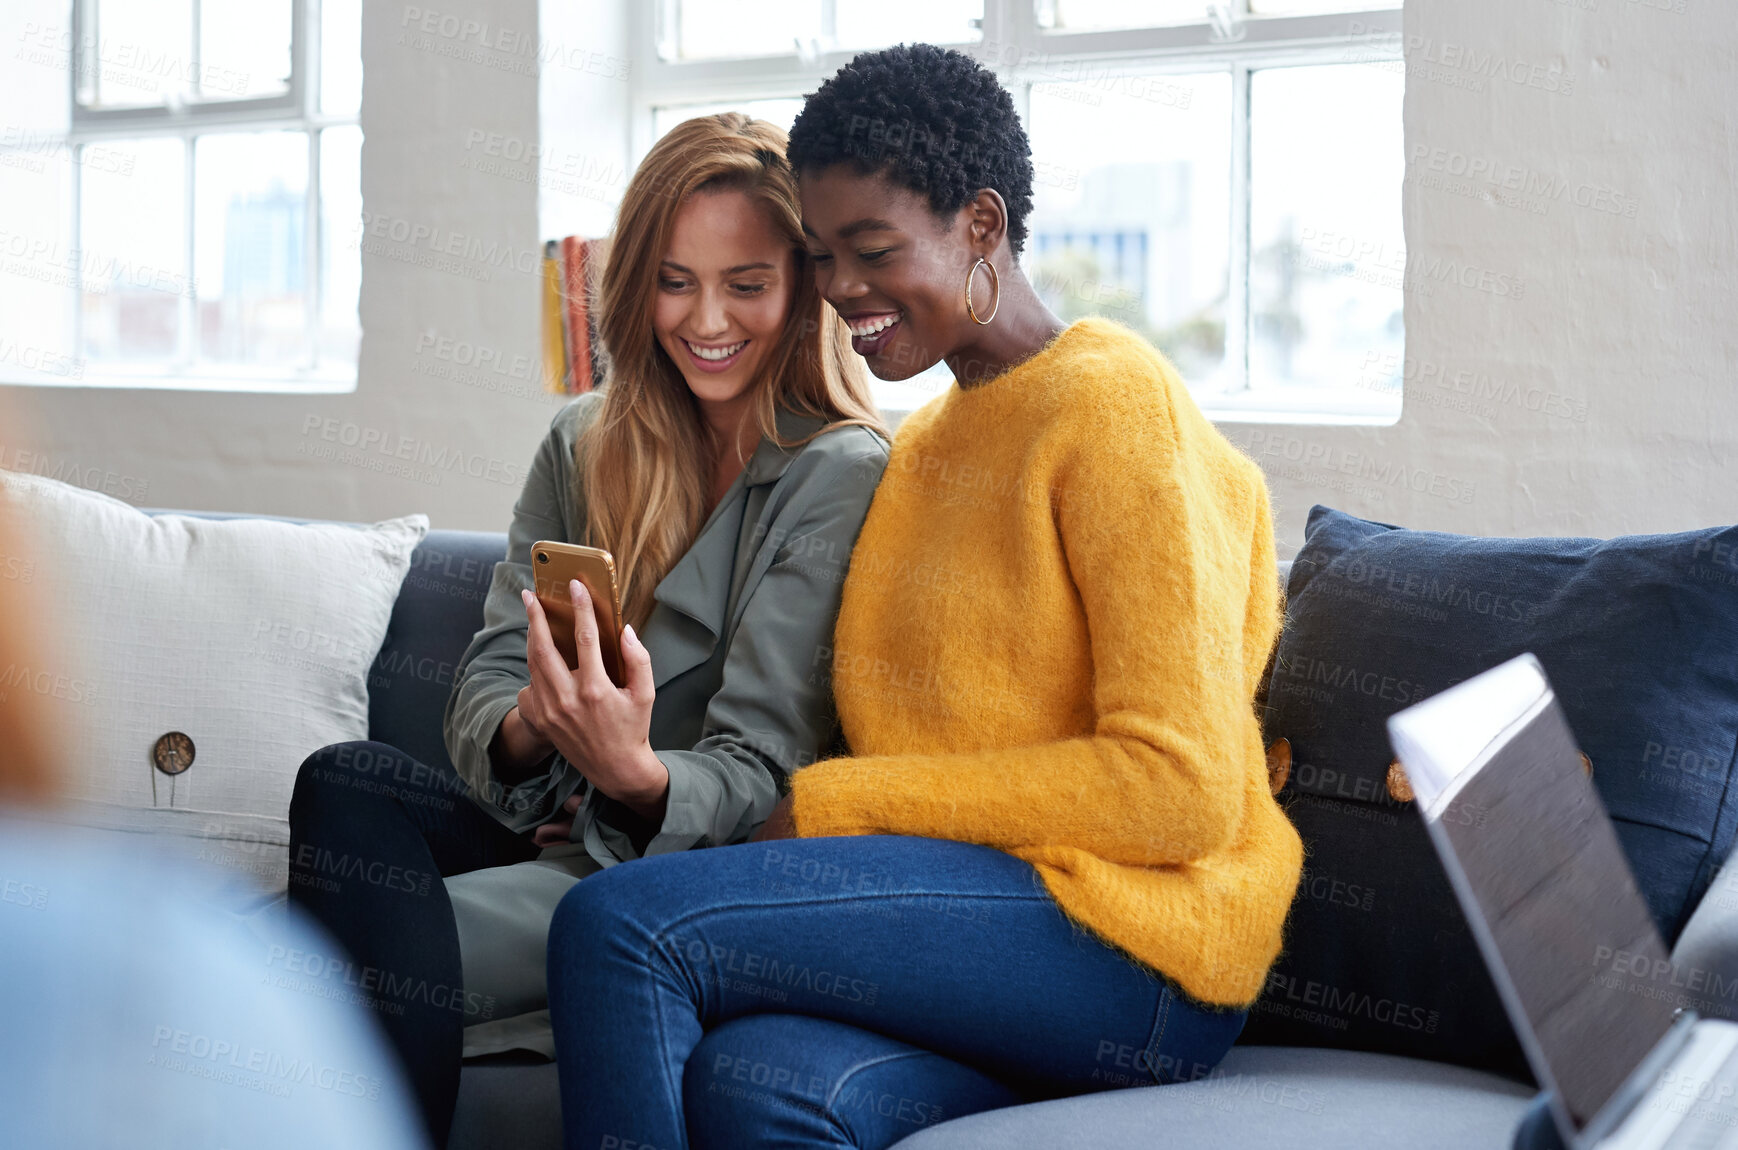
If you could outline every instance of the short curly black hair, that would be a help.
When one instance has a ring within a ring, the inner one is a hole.
[[[860,54],[807,98],[789,133],[789,159],[798,173],[848,163],[863,173],[875,172],[927,197],[934,212],[942,216],[964,207],[981,188],[993,188],[1007,205],[1009,242],[1016,255],[1021,249],[1031,208],[1034,172],[1029,141],[1009,93],[990,70],[961,52],[918,42]]]

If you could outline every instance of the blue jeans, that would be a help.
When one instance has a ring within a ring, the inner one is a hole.
[[[1242,1029],[1246,1012],[1201,1007],[1064,918],[1029,864],[989,847],[915,837],[867,836],[777,841],[655,857],[612,868],[577,885],[558,907],[548,941],[549,982],[567,1146],[572,1150],[678,1150],[683,1147],[816,1146],[882,1147],[942,1120],[1043,1097],[1202,1078],[1216,1065]]]

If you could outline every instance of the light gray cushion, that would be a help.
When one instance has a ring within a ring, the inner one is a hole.
[[[1087,1144],[1098,1150],[1182,1150],[1244,1146],[1266,1150],[1356,1150],[1360,1147],[1459,1150],[1509,1147],[1512,1131],[1533,1092],[1529,1086],[1463,1068],[1399,1057],[1338,1050],[1235,1046],[1211,1078],[1190,1084],[1109,1092],[989,1112],[951,1121],[901,1141],[898,1150],[1069,1150]],[[557,1150],[561,1142],[556,1066],[526,1055],[465,1064],[448,1150],[480,1150],[509,1144],[517,1150]]]
[[[1472,1150],[1509,1147],[1514,1127],[1534,1090],[1529,1086],[1466,1068],[1394,1056],[1328,1049],[1248,1046],[1234,1047],[1211,1077],[1187,1084],[1122,1090],[987,1112],[949,1121],[898,1142],[899,1150],[1066,1150],[1087,1145],[1099,1150],[1220,1150],[1225,1147],[1348,1150],[1406,1147],[1410,1150]]]
[[[66,735],[68,816],[104,828],[169,836],[172,844],[281,896],[287,888],[289,804],[298,769],[306,757],[323,746],[368,737],[369,674],[416,546],[428,530],[426,515],[411,515],[367,526],[146,514],[117,499],[42,476],[0,470],[0,496],[39,558],[43,606],[58,642],[43,664],[0,670],[0,696],[24,674],[57,710],[55,726]],[[157,747],[180,747],[181,772],[172,775],[152,766]]]

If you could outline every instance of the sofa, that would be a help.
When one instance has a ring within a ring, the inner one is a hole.
[[[916,1130],[899,1145],[907,1150],[1098,1147],[1104,1150],[1225,1145],[1348,1148],[1393,1146],[1463,1148],[1507,1146],[1537,1091],[1511,1063],[1493,1070],[1423,1057],[1323,1045],[1266,1045],[1241,1040],[1210,1077],[1167,1087],[1137,1087],[980,1113]],[[460,656],[478,626],[493,567],[505,554],[505,534],[434,530],[415,549],[369,680],[369,735],[431,763],[449,763],[441,734],[442,713]],[[506,1055],[468,1063],[463,1070],[450,1150],[496,1147],[536,1150],[561,1144],[556,1066],[531,1055]],[[1703,897],[1676,938],[1673,959],[1738,983],[1738,897]],[[1338,859],[1315,856],[1308,864],[1319,873],[1334,872]],[[1309,941],[1293,934],[1287,947]]]

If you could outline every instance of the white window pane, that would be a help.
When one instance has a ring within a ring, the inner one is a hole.
[[[1039,21],[1044,27],[1069,31],[1197,24],[1207,22],[1207,0],[1039,0]]]
[[[197,76],[200,97],[206,101],[278,96],[288,90],[291,70],[291,0],[199,0],[200,55]]]
[[[118,164],[111,170],[89,164],[81,174],[80,249],[77,263],[80,274],[84,356],[98,360],[163,363],[177,355],[180,343],[182,299],[190,289],[186,257],[184,151],[179,140],[141,140],[125,145],[134,160],[129,170]]]
[[[738,111],[754,118],[767,121],[788,132],[803,104],[802,97],[790,97],[661,107],[654,109],[654,137],[660,137],[678,124],[690,118],[730,111]]]
[[[957,44],[981,40],[980,24],[983,14],[983,0],[836,0],[835,35],[829,47],[846,50],[871,49],[904,42],[924,42],[938,44]]]
[[[84,19],[80,100],[93,107],[156,106],[188,94],[194,72],[190,0],[126,0],[120,3],[95,4],[87,2]]]
[[[0,225],[0,380],[59,384],[83,378],[83,362],[74,340],[78,254],[73,245],[70,190],[74,176],[74,152],[58,136],[0,127],[0,204],[5,208],[5,222]],[[121,150],[104,145],[110,157]]]
[[[1250,10],[1257,15],[1300,15],[1363,11],[1390,7],[1398,9],[1399,5],[1392,0],[1250,0]]]
[[[360,337],[359,294],[361,275],[360,249],[353,241],[362,229],[362,202],[360,188],[360,157],[363,135],[360,127],[350,126],[324,130],[320,136],[321,258],[322,295],[319,350],[321,362],[356,368]]]
[[[260,364],[299,364],[307,358],[306,298],[307,276],[306,248],[307,136],[296,131],[204,135],[195,142],[195,248],[200,357],[207,360]]]
[[[1400,195],[1404,168],[1401,112],[1404,77],[1386,70],[1350,65],[1266,69],[1253,74],[1251,94],[1251,260],[1250,387],[1288,394],[1301,405],[1397,413],[1401,396],[1397,384],[1404,344],[1402,286],[1406,269]]]
[[[1230,238],[1231,80],[1226,72],[1166,76],[1118,74],[1117,83],[1033,84],[1028,125],[1034,153],[1035,200],[1023,262],[1041,296],[1064,321],[1100,314],[1135,328],[1166,353],[1193,389],[1204,394],[1239,384],[1224,362]]]
[[[79,275],[85,356],[96,360],[165,362],[179,353],[182,299],[190,288],[186,257],[184,151],[178,140],[144,140],[122,145],[131,155],[133,165],[88,165],[81,175]]]
[[[4,109],[5,128],[0,128],[0,135],[11,131],[64,134],[70,119],[71,101],[67,99],[70,33],[67,10],[69,5],[48,0],[12,0],[0,10],[0,37],[9,47],[0,66],[0,108]],[[80,103],[89,103],[86,95],[81,93]],[[8,145],[0,138],[0,148]]]
[[[331,115],[353,115],[359,111],[362,84],[361,31],[361,0],[322,0],[321,19],[321,110]]]
[[[793,53],[799,40],[806,44],[820,37],[820,0],[687,0],[680,4],[675,41],[675,58],[690,59],[759,56]]]
[[[823,0],[683,0],[676,8],[677,27],[665,46],[665,53],[680,59],[744,57],[876,48],[902,42],[963,43],[980,41],[983,0],[833,0],[830,4]],[[831,27],[826,15],[832,9]]]

